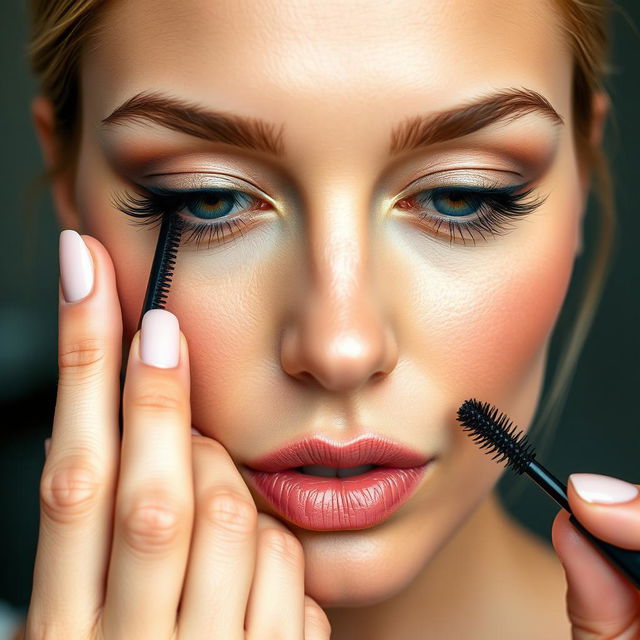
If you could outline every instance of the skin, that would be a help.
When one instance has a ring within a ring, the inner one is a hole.
[[[155,157],[163,177],[223,172],[254,183],[277,205],[232,244],[181,248],[167,308],[177,316],[189,346],[191,424],[206,437],[222,444],[245,480],[242,464],[301,435],[320,433],[342,442],[369,431],[393,438],[437,459],[411,498],[382,524],[364,530],[313,532],[283,521],[304,551],[304,591],[327,611],[334,638],[416,637],[427,625],[433,637],[495,638],[496,622],[485,614],[499,606],[514,613],[499,628],[508,637],[524,628],[534,637],[569,637],[564,570],[551,550],[509,517],[492,491],[504,469],[479,450],[454,419],[458,405],[469,396],[492,402],[526,431],[541,393],[549,339],[565,297],[580,244],[581,224],[589,182],[573,146],[570,93],[571,57],[552,8],[535,0],[417,1],[378,3],[372,12],[361,2],[342,2],[335,7],[299,1],[205,1],[124,0],[111,3],[101,18],[101,33],[81,57],[83,121],[77,170],[58,178],[52,186],[61,227],[88,234],[92,251],[104,247],[112,260],[126,348],[135,336],[157,232],[131,226],[131,219],[112,207],[111,198],[141,178],[143,162]],[[547,200],[504,235],[457,245],[396,206],[397,195],[418,177],[432,173],[428,188],[456,183],[453,178],[482,176],[508,187],[531,179]],[[143,90],[159,90],[206,106],[285,124],[286,157],[278,160],[142,123],[102,131],[98,123],[126,99]],[[544,95],[566,122],[559,130],[543,117],[533,114],[391,160],[388,154],[389,129],[408,116],[447,108],[490,89],[525,86]],[[50,107],[45,99],[34,101],[34,119],[47,160],[56,158]],[[578,547],[569,550],[570,526],[562,513],[554,524],[554,546],[565,551],[578,577]],[[588,547],[580,550],[594,571],[608,572],[618,590],[629,589]],[[607,104],[597,96],[591,142],[598,145]],[[251,489],[259,513],[278,515]],[[602,527],[602,522],[585,511],[583,522]]]

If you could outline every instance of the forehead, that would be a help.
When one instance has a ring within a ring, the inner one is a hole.
[[[100,30],[82,59],[83,94],[88,113],[102,119],[121,103],[142,90],[159,90],[223,110],[287,123],[287,129],[302,136],[342,121],[353,131],[371,127],[372,112],[383,123],[410,114],[445,108],[476,94],[505,87],[526,87],[545,94],[557,111],[569,119],[569,90],[570,56],[552,0],[307,0],[119,0],[107,5],[99,21]]]

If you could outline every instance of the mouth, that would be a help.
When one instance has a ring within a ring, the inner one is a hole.
[[[259,458],[244,463],[250,484],[277,513],[298,527],[318,531],[331,531],[361,529],[375,526],[391,516],[413,493],[427,473],[435,456],[428,456],[387,438],[373,435],[362,436],[349,443],[337,443],[319,435],[313,435],[285,445]]]
[[[346,468],[341,468],[322,465],[308,465],[297,467],[292,470],[307,475],[332,478],[333,477],[343,478],[361,475],[371,470],[379,467],[379,465],[368,464]]]
[[[432,457],[386,438],[375,435],[364,435],[348,443],[337,443],[321,435],[312,435],[287,444],[258,458],[243,463],[252,470],[270,473],[288,470],[294,470],[306,475],[315,475],[325,477],[347,477],[364,473],[378,467],[387,467],[399,469],[407,469],[419,467],[427,463]]]
[[[271,472],[257,471],[247,467],[247,480],[254,489],[271,507],[276,513],[298,527],[315,531],[331,531],[365,529],[379,524],[388,518],[408,500],[426,476],[430,478],[432,474],[428,472],[433,463],[429,462],[418,467],[406,468],[384,467],[372,464],[341,468],[322,465],[308,465]]]

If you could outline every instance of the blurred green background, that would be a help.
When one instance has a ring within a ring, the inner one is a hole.
[[[0,598],[25,613],[29,600],[38,529],[38,484],[44,459],[43,440],[50,435],[56,388],[57,356],[58,229],[48,192],[34,199],[35,222],[31,228],[24,210],[35,191],[32,182],[42,170],[42,161],[30,120],[29,102],[37,87],[28,69],[25,48],[27,33],[25,1],[5,0],[0,5],[3,93],[1,108],[4,142],[0,155],[5,227],[0,236],[0,258],[6,286],[0,297],[0,400],[2,404],[0,462],[0,554]],[[638,251],[640,224],[634,191],[640,168],[640,3],[636,0],[624,0],[613,17],[612,59],[614,71],[607,84],[613,103],[613,117],[606,126],[605,145],[612,162],[618,210],[618,235],[614,252],[614,263],[594,324],[583,351],[553,446],[539,460],[563,480],[572,472],[605,473],[640,484],[640,420],[624,398],[633,398],[640,383],[638,321],[640,317],[640,258]],[[514,516],[542,538],[550,541],[550,525],[559,508],[525,477],[516,480],[524,485],[514,504],[505,503]],[[593,197],[587,211],[585,234],[586,250],[577,262],[568,298],[554,333],[547,373],[547,382],[555,368],[558,344],[572,317],[576,295],[582,282],[597,224]],[[502,496],[517,478],[508,470],[498,485]]]

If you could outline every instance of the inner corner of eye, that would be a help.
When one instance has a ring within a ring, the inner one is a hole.
[[[397,207],[401,209],[405,209],[409,210],[414,208],[414,205],[412,201],[412,196],[405,196],[397,201],[395,205]]]

